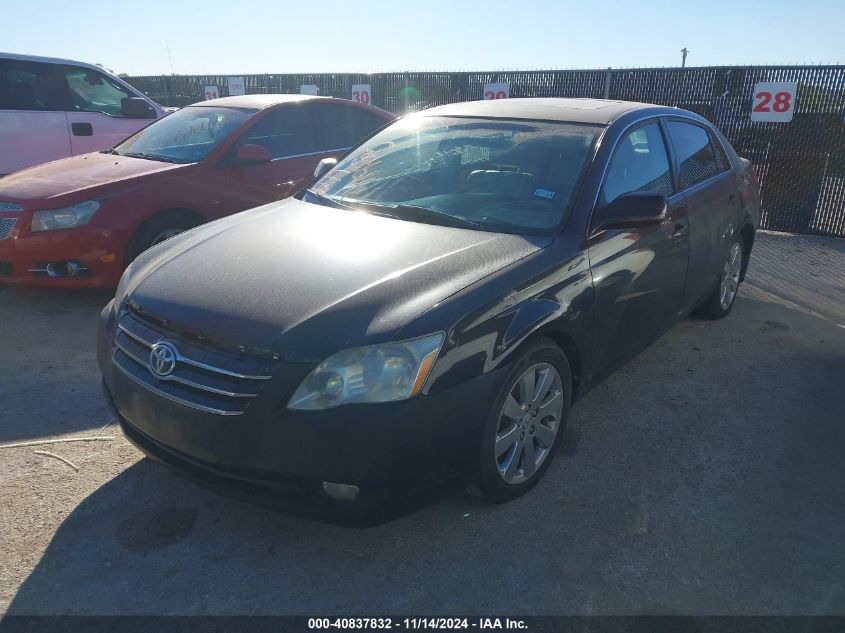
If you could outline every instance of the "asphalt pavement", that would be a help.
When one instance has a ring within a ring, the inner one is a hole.
[[[512,614],[845,614],[845,240],[760,233],[748,275],[731,316],[716,322],[687,319],[576,405],[563,446],[543,481],[528,496],[504,505],[490,505],[451,487],[398,519],[370,528],[345,528],[279,514],[215,495],[146,460],[119,433],[101,396],[93,346],[97,315],[109,292],[52,293],[0,288],[0,613],[23,614]],[[90,437],[99,434],[99,441],[6,448],[8,444],[48,438]]]

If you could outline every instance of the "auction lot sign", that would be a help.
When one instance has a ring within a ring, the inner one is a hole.
[[[753,93],[753,102],[751,116],[751,121],[762,122],[788,122],[792,120],[795,107],[797,91],[797,82],[760,82],[755,85]]]
[[[484,83],[483,100],[502,99],[509,98],[509,83]]]
[[[354,84],[351,86],[352,100],[360,103],[367,104],[371,103],[371,84]]]
[[[245,95],[245,86],[244,82],[243,77],[228,77],[227,80],[228,93],[230,96]]]
[[[205,86],[204,91],[205,99],[210,100],[219,98],[219,93],[218,88],[215,84],[215,86]]]

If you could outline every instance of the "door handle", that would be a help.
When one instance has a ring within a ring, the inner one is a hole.
[[[734,193],[730,193],[732,194],[729,194],[728,199],[729,202],[733,202],[736,198],[736,196]]]
[[[686,232],[687,225],[679,222],[674,225],[672,236],[674,238],[679,238],[683,236]]]
[[[71,126],[72,133],[76,136],[93,136],[93,127],[91,123],[79,122],[74,122]]]

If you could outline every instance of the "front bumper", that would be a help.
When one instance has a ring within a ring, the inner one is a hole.
[[[128,438],[149,456],[225,494],[301,514],[329,518],[355,518],[371,514],[387,500],[406,497],[466,471],[476,453],[485,417],[499,382],[501,370],[480,376],[434,396],[420,396],[403,402],[368,405],[350,405],[319,412],[286,410],[286,401],[314,365],[286,363],[281,374],[270,381],[240,416],[225,416],[199,411],[154,394],[116,369],[112,359],[113,312],[110,305],[103,312],[98,339],[98,361],[103,374],[104,390]],[[354,502],[331,499],[323,490],[323,482],[356,485],[360,491]]]
[[[117,241],[111,231],[91,225],[74,229],[30,233],[31,214],[23,212],[14,216],[15,224],[9,236],[0,240],[0,283],[20,284],[37,287],[66,287],[70,288],[116,286],[122,272],[122,248],[118,248]],[[77,262],[85,269],[77,276],[51,277],[43,270],[48,263]],[[10,215],[0,213],[0,219],[12,219]]]

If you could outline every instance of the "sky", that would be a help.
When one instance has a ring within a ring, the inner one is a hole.
[[[678,66],[682,47],[689,49],[688,66],[761,64],[845,63],[845,0],[723,0],[701,1],[615,0],[571,2],[564,0],[449,0],[395,0],[391,2],[319,0],[292,2],[284,0],[160,0],[156,2],[97,2],[90,0],[0,0],[0,51],[59,57],[101,64],[117,73],[133,75],[180,74],[227,74],[317,72],[368,72],[414,70],[492,70]]]

